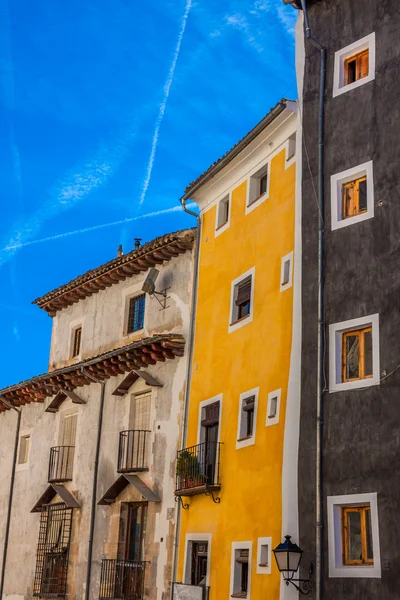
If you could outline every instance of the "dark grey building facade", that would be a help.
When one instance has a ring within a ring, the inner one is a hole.
[[[325,600],[400,600],[400,234],[400,0],[306,0],[311,35],[326,49],[326,82],[324,92],[324,150],[323,173],[324,225],[322,270],[323,308],[321,481],[322,579],[321,594],[311,593]],[[318,250],[318,138],[321,51],[298,33],[297,44],[304,47],[305,55],[298,60],[298,79],[302,90],[303,150],[302,167],[302,360],[299,462],[299,540],[304,552],[303,567],[316,560],[316,456],[318,358],[317,352]]]

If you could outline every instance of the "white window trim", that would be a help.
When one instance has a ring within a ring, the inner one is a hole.
[[[69,344],[68,353],[69,351],[68,358],[69,360],[80,361],[82,352],[83,341],[84,325],[84,321],[85,319],[83,315],[82,317],[75,319],[69,323]],[[80,326],[82,330],[81,334],[80,347],[79,354],[75,356],[72,356],[74,340],[75,330],[79,328]]]
[[[328,541],[329,563],[329,577],[334,578],[381,578],[381,564],[379,534],[378,509],[377,504],[377,493],[365,493],[361,494],[345,495],[327,497],[328,521]],[[370,504],[371,510],[371,517],[374,561],[373,565],[343,565],[342,538],[341,507],[349,505],[358,505]]]
[[[236,449],[240,449],[255,444],[256,433],[257,423],[258,399],[259,393],[259,386],[246,392],[240,394],[239,401],[238,427],[237,434]],[[244,439],[240,439],[241,420],[243,419],[242,403],[244,399],[251,397],[251,396],[255,396],[254,405],[254,415],[253,434],[249,437]]]
[[[246,183],[246,200],[245,213],[246,215],[250,213],[262,203],[269,198],[271,177],[271,157],[261,164],[259,164],[254,168],[252,170],[248,176]],[[251,179],[260,171],[265,167],[267,167],[267,191],[249,205],[250,197]]]
[[[184,565],[183,570],[183,583],[190,586],[190,576],[191,554],[191,546],[190,542],[197,542],[208,541],[208,553],[206,581],[206,585],[209,586],[210,584],[210,574],[211,556],[211,552],[212,534],[204,533],[187,533],[185,539]]]
[[[272,547],[272,537],[262,537],[258,538],[257,545],[257,557],[256,574],[271,574]],[[268,562],[267,566],[261,566],[260,562],[261,560],[261,547],[264,545],[268,545]]]
[[[281,258],[281,263],[280,286],[280,291],[282,292],[288,289],[292,286],[293,272],[293,251]],[[284,275],[284,266],[287,261],[291,261],[290,262],[289,281],[285,284],[282,283]]]
[[[380,368],[379,345],[379,313],[334,324],[329,325],[329,391],[334,392],[368,387],[380,384]],[[346,332],[368,326],[369,324],[372,328],[372,354],[373,376],[369,378],[348,382],[341,382],[342,374],[342,334]]]
[[[230,304],[229,315],[228,333],[231,333],[249,323],[253,320],[254,300],[255,278],[255,267],[253,267],[246,272],[242,274],[234,280],[232,281],[231,286]],[[250,314],[238,321],[232,323],[232,317],[234,301],[235,290],[235,286],[251,275],[252,281],[250,303]]]
[[[29,468],[31,450],[32,444],[32,440],[33,428],[30,428],[19,431],[19,439],[17,453],[17,462],[15,466],[15,471],[18,472],[26,470]],[[20,450],[21,439],[29,435],[30,438],[29,443],[27,460],[25,463],[19,464],[18,462]]]
[[[231,557],[231,563],[230,586],[230,596],[234,595],[234,583],[235,561],[235,550],[249,550],[248,587],[247,595],[242,600],[249,600],[251,592],[251,583],[252,561],[252,541],[244,541],[242,542],[232,542]]]
[[[288,138],[285,145],[285,170],[287,169],[291,166],[296,162],[297,144],[297,133],[295,130]],[[292,136],[296,136],[295,139],[295,151],[292,157],[288,158],[289,153],[290,139]]]
[[[229,228],[230,224],[232,207],[232,191],[224,194],[217,200],[216,205],[216,217],[215,226],[214,237],[217,237]],[[224,224],[219,227],[218,224],[219,209],[221,201],[225,199],[228,195],[229,198],[228,203],[229,203],[228,216],[228,221]]]
[[[331,229],[334,230],[348,226],[374,217],[374,193],[373,170],[373,161],[367,162],[331,176]],[[361,214],[346,218],[342,218],[342,187],[344,184],[364,176],[366,176],[367,182],[367,211]]]
[[[209,399],[203,401],[199,403],[198,423],[197,440],[197,444],[201,444],[201,429],[202,413],[202,409],[207,406],[216,402],[219,402],[219,417],[218,438],[218,442],[220,442],[221,432],[222,403],[223,394],[219,394]]]
[[[369,82],[375,79],[376,58],[375,39],[375,31],[361,39],[343,48],[335,53],[334,66],[333,97],[343,94]],[[368,76],[358,80],[348,85],[344,85],[344,63],[346,59],[367,49],[369,50],[369,71]]]
[[[144,294],[142,287],[144,280],[130,287],[123,292],[123,300],[122,304],[123,310],[122,329],[121,336],[130,338],[147,331],[147,314],[148,310],[147,297],[145,301],[144,324],[143,328],[129,333],[127,332],[129,311],[129,303],[131,298]]]
[[[273,391],[268,394],[267,410],[266,415],[266,426],[270,426],[275,425],[279,423],[280,410],[281,400],[281,389],[280,389]],[[268,417],[270,405],[271,402],[273,397],[277,397],[277,408],[275,417],[270,418]]]

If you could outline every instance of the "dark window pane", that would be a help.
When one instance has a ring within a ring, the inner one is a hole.
[[[266,173],[260,180],[260,195],[262,195],[267,192],[268,175]]]
[[[247,301],[239,306],[238,309],[238,317],[239,319],[244,317],[250,314],[250,301]]]
[[[127,329],[128,333],[142,329],[144,325],[145,298],[145,293],[141,295],[130,299],[129,304],[128,324]]]
[[[367,182],[368,181],[364,180],[359,182],[359,212],[363,212],[367,210]]]
[[[346,346],[345,350],[346,354],[346,379],[354,379],[359,377],[359,334],[346,336]]]
[[[248,563],[242,563],[241,566],[241,587],[240,591],[243,593],[247,593],[248,589],[248,573],[249,567]]]
[[[347,85],[356,81],[356,59],[350,60],[352,61],[347,62]]]
[[[253,434],[254,420],[254,407],[253,410],[246,411],[245,414],[247,419],[246,430],[246,435],[248,436],[252,436]]]
[[[370,331],[364,333],[364,377],[372,376],[373,372],[372,363],[372,332]]]
[[[373,560],[373,545],[372,538],[371,515],[371,511],[372,510],[368,509],[365,511],[366,527],[366,543],[367,559],[369,560]]]
[[[361,526],[361,515],[359,511],[355,512],[347,512],[347,538],[348,547],[347,549],[349,562],[350,561],[362,560],[362,549]]]

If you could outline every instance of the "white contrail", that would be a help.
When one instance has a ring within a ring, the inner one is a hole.
[[[105,228],[119,225],[138,220],[175,212],[182,210],[181,206],[179,205],[174,207],[153,212],[109,223],[102,224],[86,228],[63,233],[35,240],[24,242],[7,245],[2,251],[9,251],[28,246],[58,239],[70,236],[94,231]],[[196,207],[196,203],[189,203],[186,208],[192,208]]]
[[[139,209],[144,201],[150,181],[158,142],[160,128],[165,112],[166,106],[174,76],[176,66],[180,51],[181,45],[185,30],[188,17],[192,4],[192,0],[187,0],[184,13],[182,20],[177,42],[174,53],[173,58],[166,82],[164,86],[164,95],[163,100],[160,106],[153,136],[151,150],[146,172],[146,176],[144,181],[139,203]]]

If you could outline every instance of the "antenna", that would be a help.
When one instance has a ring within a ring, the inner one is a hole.
[[[159,270],[152,266],[142,286],[142,291],[149,294],[150,298],[155,297],[163,309],[166,309],[167,307],[166,303],[168,298],[167,293],[168,287],[161,291],[155,291],[155,283],[159,274]],[[158,297],[161,296],[162,300]]]

